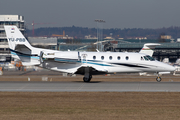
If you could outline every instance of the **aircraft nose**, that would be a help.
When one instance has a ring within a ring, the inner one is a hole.
[[[168,70],[173,71],[175,71],[177,69],[173,66],[169,65],[168,68]]]

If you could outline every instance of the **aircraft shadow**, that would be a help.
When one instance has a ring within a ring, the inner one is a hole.
[[[101,83],[103,81],[90,81],[92,82],[87,82],[88,83],[86,84],[97,83]],[[71,82],[82,83],[86,83],[86,82],[80,81],[73,81]]]

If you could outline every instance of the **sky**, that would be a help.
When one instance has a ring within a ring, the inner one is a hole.
[[[20,15],[24,16],[26,24],[29,24],[28,28],[31,29],[30,23],[35,22],[33,23],[50,23],[41,25],[39,24],[35,25],[35,28],[42,27],[69,27],[73,26],[82,27],[97,28],[97,23],[93,20],[101,19],[107,22],[103,23],[103,28],[122,28],[120,29],[127,28],[158,28],[176,26],[180,26],[180,0],[0,0],[0,15]]]

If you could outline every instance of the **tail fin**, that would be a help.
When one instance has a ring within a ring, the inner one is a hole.
[[[24,36],[16,26],[4,26],[8,42],[12,57],[21,61],[22,61],[23,66],[24,65],[28,64],[26,65],[34,65],[39,64],[38,58],[38,54],[32,54],[33,49],[35,51],[34,49],[27,40]],[[31,58],[35,58],[37,60],[35,60]]]
[[[153,55],[155,47],[160,45],[162,44],[154,43],[146,43],[148,44],[144,44],[144,45],[140,52],[138,53],[143,53],[148,55],[151,56]]]
[[[28,48],[31,49],[32,47],[20,31],[16,26],[4,26],[8,42],[10,50],[11,49],[12,50],[16,50],[19,44],[20,45],[22,45],[20,46],[24,45]]]

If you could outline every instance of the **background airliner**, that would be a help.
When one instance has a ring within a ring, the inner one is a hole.
[[[157,72],[155,73],[164,72],[168,72],[173,71],[176,69],[174,67],[164,63],[155,60],[155,59],[148,55],[143,53],[139,53],[117,52],[89,52],[69,51],[65,51],[67,52],[46,49],[36,48],[30,45],[29,43],[16,26],[4,26],[6,33],[9,46],[11,53],[13,58],[20,60],[24,66],[36,65],[44,68],[56,71],[66,72],[72,74],[80,74],[85,76],[83,78],[84,82],[90,82],[92,75],[106,74],[117,73],[148,72]],[[160,82],[162,80],[159,76],[155,79]]]

